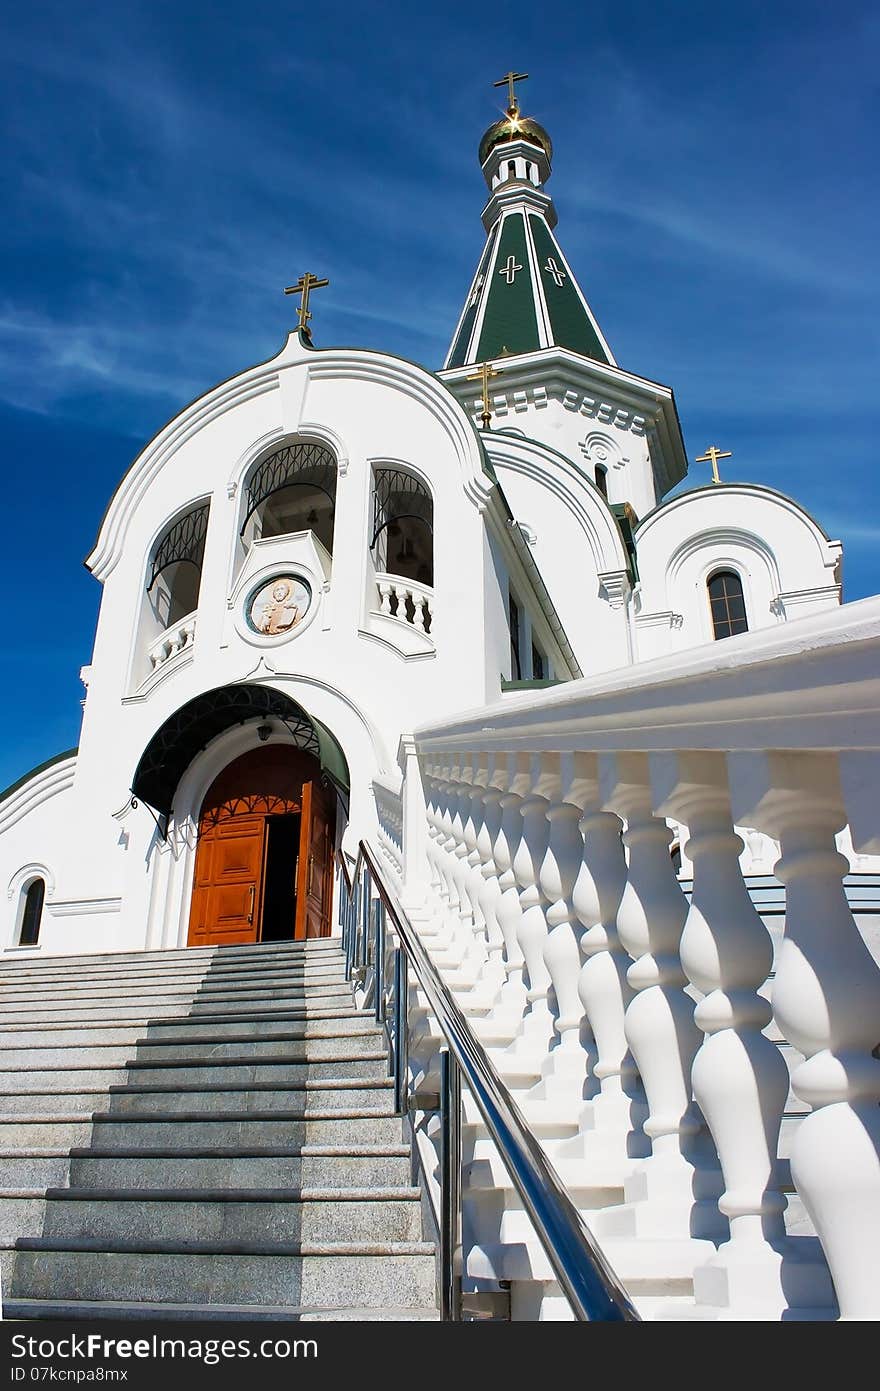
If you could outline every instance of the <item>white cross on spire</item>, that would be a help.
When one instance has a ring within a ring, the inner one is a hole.
[[[506,284],[510,285],[514,283],[516,274],[523,269],[522,265],[517,263],[513,254],[510,254],[505,265],[501,267],[498,273],[506,278]]]

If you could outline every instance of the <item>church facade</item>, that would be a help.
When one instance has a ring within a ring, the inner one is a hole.
[[[553,150],[546,130],[521,114],[513,93],[506,115],[486,132],[478,153],[490,195],[482,216],[487,240],[440,372],[367,349],[317,348],[310,337],[307,276],[299,327],[276,356],[219,385],[182,410],[143,448],[110,500],[87,565],[103,588],[94,651],[82,674],[86,689],[80,745],[26,776],[0,798],[2,950],[14,954],[131,951],[329,935],[334,929],[334,858],[376,834],[383,796],[400,790],[400,742],[413,728],[547,684],[624,668],[839,605],[841,547],[794,501],[763,485],[713,483],[667,498],[689,466],[671,389],[620,368],[555,234],[556,214],[547,191]]]

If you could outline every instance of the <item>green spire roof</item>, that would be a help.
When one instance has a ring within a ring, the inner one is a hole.
[[[454,369],[510,354],[517,355],[557,346],[608,365],[617,365],[553,232],[557,216],[543,186],[550,174],[551,144],[544,130],[515,110],[516,120],[497,122],[486,134],[480,148],[482,167],[491,195],[482,218],[489,237],[464,306],[443,368]]]

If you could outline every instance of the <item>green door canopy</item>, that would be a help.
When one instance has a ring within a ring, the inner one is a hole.
[[[195,756],[225,730],[250,721],[279,719],[293,736],[296,745],[316,757],[328,778],[347,796],[350,785],[349,771],[344,752],[333,734],[286,694],[272,687],[253,685],[230,685],[205,692],[187,702],[164,722],[150,740],[139,761],[131,787],[133,796],[145,802],[161,815],[169,817],[180,780]]]

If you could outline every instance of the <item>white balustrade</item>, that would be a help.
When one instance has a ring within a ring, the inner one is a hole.
[[[454,985],[465,1010],[622,1277],[679,1293],[642,1300],[648,1317],[828,1318],[868,1319],[880,1317],[880,1112],[880,975],[847,902],[837,838],[851,833],[856,854],[880,854],[880,822],[873,773],[880,765],[880,599],[770,630],[498,704],[474,716],[415,732],[408,774],[425,787],[426,943]],[[506,1188],[501,1206],[477,1180],[471,1199],[483,1264],[521,1287],[522,1306],[553,1316],[553,1276]],[[782,848],[776,872],[786,889],[785,928],[772,979],[772,943],[743,878],[743,840]],[[682,850],[694,874],[690,903],[676,879],[670,855],[670,821],[688,830]],[[791,1176],[805,1213],[788,1230],[780,1148],[791,1137]],[[790,1084],[809,1114],[783,1117],[789,1086],[779,1035],[798,1053]],[[545,1123],[554,1106],[578,1125],[574,1136]]]
[[[177,654],[192,646],[196,629],[197,613],[193,612],[169,627],[155,639],[148,649],[148,656],[151,672],[156,670]]]
[[[583,840],[579,829],[580,809],[573,800],[578,794],[572,755],[541,755],[547,785],[555,793],[546,810],[549,827],[548,845],[539,871],[539,885],[547,903],[546,914],[547,933],[543,948],[544,962],[552,982],[558,1012],[553,1025],[559,1038],[558,1046],[548,1054],[542,1066],[542,1081],[532,1094],[541,1097],[561,1096],[568,1103],[578,1105],[582,1099],[588,1056],[581,1045],[580,1033],[584,1010],[578,990],[581,961],[579,942],[583,928],[574,908],[572,894],[583,859]]]
[[[679,957],[679,943],[689,907],[678,885],[670,854],[671,833],[665,821],[654,815],[647,756],[643,754],[600,755],[600,778],[605,806],[625,819],[624,842],[628,855],[628,874],[618,913],[618,931],[622,944],[633,959],[626,976],[634,994],[625,1012],[625,1036],[642,1078],[649,1109],[642,1129],[651,1142],[651,1155],[637,1165],[625,1183],[626,1199],[643,1205],[637,1216],[642,1231],[671,1238],[719,1233],[717,1207],[705,1203],[705,1190],[698,1180],[700,1118],[692,1104],[691,1067],[702,1037],[693,1017],[695,1003],[684,993],[686,978]],[[694,1261],[709,1255],[694,1244]]]
[[[378,595],[380,613],[406,623],[421,632],[430,633],[433,616],[434,593],[432,588],[398,576],[377,573],[375,579]]]
[[[597,755],[575,754],[570,798],[583,808],[579,826],[583,839],[582,860],[572,892],[572,905],[584,930],[580,937],[580,949],[584,959],[578,978],[578,993],[592,1033],[594,1045],[593,1076],[599,1086],[581,1112],[579,1137],[556,1150],[560,1160],[582,1159],[601,1187],[602,1180],[622,1186],[623,1176],[634,1158],[645,1156],[648,1146],[641,1128],[647,1113],[637,1071],[625,1035],[625,1011],[634,994],[627,980],[629,959],[618,937],[617,918],[627,878],[621,822],[618,816],[602,810]]]
[[[758,994],[772,969],[772,941],[750,898],[738,864],[744,841],[733,831],[725,758],[719,753],[692,753],[653,756],[652,771],[658,808],[688,825],[687,854],[693,865],[693,893],[681,941],[681,960],[691,982],[703,995],[693,1017],[705,1036],[692,1066],[693,1091],[715,1141],[726,1185],[718,1206],[730,1221],[730,1239],[695,1275],[695,1295],[703,1302],[747,1310],[751,1307],[780,1315],[788,1306],[795,1282],[799,1284],[797,1304],[810,1307],[828,1303],[827,1275],[812,1262],[799,1257],[798,1242],[786,1239],[783,1215],[786,1203],[776,1181],[779,1133],[788,1090],[788,1071],[777,1046],[762,1034],[773,1017],[769,1003]]]
[[[850,865],[835,847],[835,837],[847,821],[836,758],[825,753],[773,753],[758,757],[740,754],[731,759],[734,796],[738,806],[751,808],[748,820],[780,842],[783,855],[776,872],[786,887],[786,926],[772,991],[774,1016],[785,1038],[806,1057],[790,1079],[797,1095],[814,1109],[799,1125],[791,1153],[791,1175],[820,1237],[833,1277],[843,1319],[876,1319],[880,1314],[880,1111],[880,1062],[875,1055],[880,1033],[880,976],[854,921],[841,882]]]

